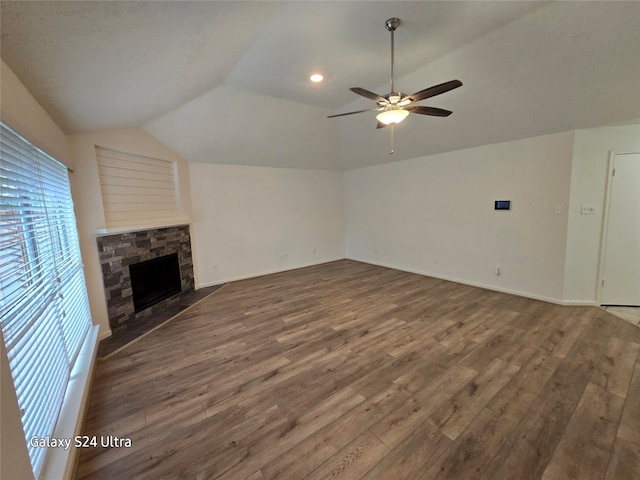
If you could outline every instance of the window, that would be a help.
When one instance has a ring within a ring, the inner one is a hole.
[[[31,446],[30,438],[43,438],[53,433],[73,366],[91,323],[67,170],[65,166],[35,147],[4,124],[0,123],[0,315],[2,331],[21,414],[21,418],[34,475],[38,478],[48,449]]]

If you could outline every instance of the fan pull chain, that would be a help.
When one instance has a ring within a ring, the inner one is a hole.
[[[390,148],[389,155],[393,155],[394,151],[394,124],[391,124],[390,127]]]

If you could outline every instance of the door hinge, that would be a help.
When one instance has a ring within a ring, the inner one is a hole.
[[[605,281],[606,280],[602,279],[601,286],[604,286]]]
[[[612,176],[615,176],[615,173],[616,169],[614,168],[613,167]]]

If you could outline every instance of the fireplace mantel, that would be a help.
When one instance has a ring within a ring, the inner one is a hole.
[[[97,237],[126,233],[132,233],[173,227],[186,226],[191,226],[191,220],[183,219],[172,223],[157,224],[141,225],[120,227],[116,227],[96,229],[94,232]]]

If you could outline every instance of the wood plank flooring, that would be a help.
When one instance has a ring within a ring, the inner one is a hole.
[[[84,434],[131,439],[131,447],[93,447],[80,450],[77,479],[157,479],[298,480],[340,479],[393,480],[469,479],[492,480],[535,479],[640,479],[640,329],[596,307],[565,307],[345,260],[293,271],[231,283],[149,335],[97,365]]]

